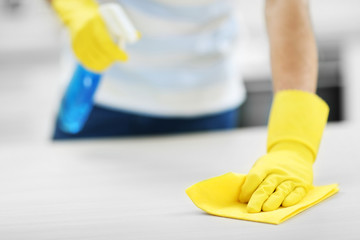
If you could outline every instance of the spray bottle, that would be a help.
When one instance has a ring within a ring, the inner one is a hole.
[[[60,128],[64,131],[71,134],[76,134],[82,130],[88,118],[93,106],[94,95],[102,77],[102,73],[97,73],[85,68],[79,63],[78,63],[71,80],[66,90],[61,103],[59,115],[59,120]],[[136,30],[120,5],[115,3],[108,3],[100,6],[100,13],[113,40],[118,44],[121,49],[124,49],[126,43],[135,43],[139,38],[139,32]]]

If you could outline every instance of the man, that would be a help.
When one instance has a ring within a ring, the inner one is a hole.
[[[238,106],[244,101],[245,93],[240,81],[240,72],[237,65],[241,52],[236,51],[236,44],[241,37],[234,19],[236,13],[231,1],[217,0],[182,1],[144,0],[122,0],[118,1],[126,10],[135,26],[142,33],[142,38],[138,43],[128,47],[126,52],[114,44],[98,11],[99,4],[92,0],[52,0],[53,7],[70,31],[73,52],[84,67],[94,71],[104,72],[104,78],[95,98],[95,106],[82,132],[72,136],[63,132],[57,127],[54,137],[56,139],[75,137],[114,136],[144,134],[154,134],[231,128],[235,126]],[[325,102],[315,95],[317,80],[317,51],[309,16],[308,0],[266,0],[266,21],[270,45],[273,82],[275,96],[269,120],[267,154],[256,161],[240,191],[239,201],[248,203],[248,212],[270,211],[282,206],[292,206],[301,200],[312,186],[312,164],[315,160],[323,130],[326,124],[329,109]]]

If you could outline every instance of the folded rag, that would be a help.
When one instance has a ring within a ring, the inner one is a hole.
[[[274,211],[255,213],[248,213],[246,209],[246,203],[240,203],[238,199],[240,188],[245,179],[245,175],[231,172],[230,172],[223,175],[205,180],[195,184],[186,189],[186,192],[195,205],[209,214],[230,218],[274,224],[279,224],[312,206],[322,201],[338,192],[338,185],[334,184],[323,186],[314,186],[300,202],[290,207],[281,207]]]

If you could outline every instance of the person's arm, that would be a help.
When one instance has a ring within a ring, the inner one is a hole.
[[[312,187],[313,175],[312,166],[316,158],[323,131],[326,125],[329,109],[326,103],[315,94],[317,82],[317,51],[309,17],[308,4],[307,0],[266,0],[266,14],[267,26],[270,44],[273,83],[275,92],[268,125],[267,153],[257,160],[248,174],[239,194],[239,201],[246,203],[248,212],[272,211],[281,206],[285,207],[292,206],[300,202]]]
[[[268,35],[270,44],[273,84],[275,92],[288,89],[296,89],[305,91],[315,93],[317,83],[318,65],[317,49],[311,24],[310,15],[308,7],[308,0],[266,0],[266,4],[265,11]]]

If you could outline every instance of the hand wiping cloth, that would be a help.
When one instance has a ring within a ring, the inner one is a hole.
[[[318,187],[313,187],[313,164],[316,159],[322,136],[327,120],[329,108],[325,101],[315,94],[297,90],[285,90],[276,93],[269,118],[268,128],[267,153],[257,160],[246,176],[234,173],[230,173],[203,181],[192,186],[185,191],[198,207],[211,214],[227,217],[278,224],[339,191],[336,184]]]
[[[318,186],[312,187],[304,198],[298,203],[290,207],[281,207],[273,211],[254,213],[249,213],[247,210],[247,204],[239,202],[238,198],[241,187],[245,179],[245,175],[230,172],[226,174],[205,180],[195,184],[186,189],[186,192],[195,205],[204,211],[210,214],[223,217],[252,221],[274,224],[279,224],[288,219],[322,201],[338,192],[337,184],[333,184],[325,186]]]

